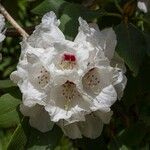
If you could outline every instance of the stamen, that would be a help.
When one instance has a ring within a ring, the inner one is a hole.
[[[37,75],[38,83],[41,87],[42,87],[46,86],[49,82],[50,78],[50,75],[47,70],[43,67],[42,67],[40,71],[38,77]]]
[[[92,68],[94,69],[89,70],[89,72],[85,74],[84,78],[83,79],[83,84],[86,89],[91,90],[96,94],[100,88],[100,80],[99,75],[96,69],[97,68]]]
[[[76,64],[76,58],[74,54],[66,53],[64,54],[63,55],[62,60],[60,64],[61,69],[64,69],[62,70],[67,69],[73,69]]]
[[[72,101],[79,98],[79,95],[80,97],[78,90],[77,92],[75,84],[69,81],[68,81],[61,87],[63,87],[62,90],[62,95],[66,102],[66,105],[65,103],[64,107],[67,112],[69,110],[69,106]]]

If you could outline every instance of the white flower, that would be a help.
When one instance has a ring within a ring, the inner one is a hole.
[[[147,13],[150,7],[150,1],[148,0],[139,0],[137,5],[140,10],[145,13]]]
[[[3,15],[0,14],[0,44],[5,38],[5,36],[3,32],[3,29],[5,25],[5,20],[3,16]],[[0,62],[2,59],[2,55],[0,53]]]
[[[95,138],[99,137],[99,136],[101,133],[103,129],[103,123],[108,124],[110,120],[113,113],[112,111],[108,112],[109,113],[105,113],[98,111],[95,112],[90,114],[89,114],[85,116],[86,120],[84,121],[76,122],[72,124],[66,125],[64,125],[64,121],[61,121],[57,124],[60,126],[61,126],[63,131],[65,135],[73,139],[80,138],[82,138],[82,135],[86,137],[95,139]]]
[[[30,107],[24,106],[22,103],[20,106],[20,110],[25,116],[29,116],[30,118],[29,123],[30,121],[30,125],[38,129],[43,132],[47,132],[48,131],[53,127],[53,123],[51,122],[49,118],[49,114],[45,111],[44,107],[39,105],[35,105],[34,107]],[[40,118],[40,122],[39,120]]]
[[[122,60],[117,57],[113,58],[116,44],[116,36],[112,28],[106,29],[100,32],[96,25],[89,26],[82,18],[79,18],[80,27],[79,28],[79,32],[74,41],[70,41],[66,40],[63,34],[58,28],[59,22],[53,12],[45,14],[41,23],[27,40],[22,42],[22,50],[19,62],[16,71],[11,74],[11,78],[20,88],[23,95],[23,103],[21,106],[21,112],[26,116],[30,116],[30,125],[43,132],[51,129],[54,122],[61,127],[65,134],[71,138],[81,138],[83,135],[90,138],[97,138],[101,133],[103,124],[109,123],[112,113],[110,107],[116,100],[121,98],[126,84],[126,78],[124,75],[124,70],[120,67],[124,67]]]

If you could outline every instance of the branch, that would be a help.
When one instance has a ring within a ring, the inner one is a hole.
[[[118,10],[121,14],[123,14],[123,10],[118,3],[118,1],[116,0],[114,0],[115,5]]]
[[[3,6],[4,5],[0,4],[0,11],[3,15],[12,25],[20,34],[24,39],[25,37],[25,39],[29,36],[23,28],[15,21]]]

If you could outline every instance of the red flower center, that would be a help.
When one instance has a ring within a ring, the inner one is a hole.
[[[76,60],[76,58],[74,54],[64,54],[63,56],[63,60],[66,61],[75,62]]]

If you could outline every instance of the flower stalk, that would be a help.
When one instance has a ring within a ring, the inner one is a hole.
[[[7,11],[1,3],[0,6],[0,11],[3,15],[11,24],[21,35],[22,37],[26,39],[29,35],[28,35],[24,29],[17,23]]]

